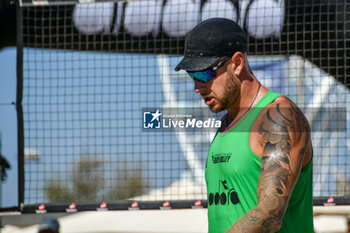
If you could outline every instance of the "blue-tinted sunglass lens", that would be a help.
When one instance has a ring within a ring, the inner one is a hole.
[[[216,76],[215,72],[211,70],[204,70],[206,71],[196,72],[188,72],[188,74],[192,79],[196,79],[203,82],[207,82],[212,79]]]

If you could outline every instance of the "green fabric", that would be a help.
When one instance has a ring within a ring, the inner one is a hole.
[[[223,134],[218,131],[211,145],[208,155],[207,163],[205,171],[205,177],[207,185],[208,201],[208,211],[209,233],[226,232],[233,224],[247,212],[257,205],[257,188],[261,165],[261,159],[256,155],[252,151],[249,144],[249,136],[252,125],[262,109],[275,100],[280,94],[270,90],[248,113],[234,128]],[[291,197],[289,203],[281,228],[278,232],[298,232],[309,233],[313,232],[312,169],[312,160],[307,166],[303,168]]]

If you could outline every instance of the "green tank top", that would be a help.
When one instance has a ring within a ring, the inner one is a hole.
[[[209,151],[205,173],[205,177],[207,185],[208,205],[208,213],[209,233],[226,232],[233,224],[247,212],[257,205],[257,190],[258,182],[261,166],[261,160],[251,149],[249,143],[249,136],[252,125],[262,109],[275,100],[280,94],[269,90],[263,97],[247,114],[237,125],[227,132],[223,134],[217,133],[212,143]],[[299,233],[309,233],[313,232],[313,209],[312,186],[312,160],[302,170],[296,185],[291,196],[286,212],[283,219],[282,226],[278,232]]]

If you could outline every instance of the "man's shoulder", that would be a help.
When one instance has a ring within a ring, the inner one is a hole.
[[[296,106],[294,102],[286,96],[285,95],[281,95],[279,96],[267,106],[270,107],[277,107],[277,105],[282,106],[287,108],[291,106],[291,105],[295,105]]]
[[[304,115],[303,111],[299,108],[295,102],[286,96],[284,95],[280,95],[270,103],[268,104],[264,110],[265,114],[267,111],[274,112],[272,111],[281,112],[288,112],[289,114],[293,113],[299,116],[301,115],[304,116]]]
[[[305,130],[309,131],[309,124],[307,119],[301,109],[290,99],[286,96],[282,95],[279,96],[262,110],[257,119],[256,122],[260,127],[259,128],[263,125],[266,127],[270,128],[283,130],[285,126],[292,126],[296,124],[302,124]]]
[[[306,158],[302,165],[304,166],[311,160],[312,152],[310,141],[310,126],[305,116],[295,103],[286,96],[279,96],[261,111],[252,128],[253,132],[250,137],[250,141],[253,152],[261,158],[267,145],[276,145],[278,144],[284,148],[284,146],[298,150],[304,155],[299,158]],[[307,156],[304,156],[305,149]]]

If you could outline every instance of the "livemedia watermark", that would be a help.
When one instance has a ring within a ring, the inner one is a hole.
[[[156,131],[167,132],[176,130],[177,131],[190,131],[203,130],[216,131],[220,128],[222,123],[220,117],[222,115],[216,114],[211,113],[207,108],[142,108],[142,131],[149,132]]]
[[[225,118],[226,111],[218,113],[213,113],[207,108],[160,108],[155,107],[151,108],[142,108],[142,132],[168,132],[175,131],[186,132],[190,131],[194,132],[201,131],[218,131],[225,122]],[[312,132],[343,132],[347,130],[347,108],[300,108],[308,120]],[[252,130],[252,125],[257,117],[253,117],[250,115],[258,116],[263,110],[269,113],[268,117],[273,124],[274,120],[277,125],[285,121],[295,121],[300,115],[292,109],[275,109],[266,107],[264,108],[257,108],[249,109],[242,118],[239,127],[235,127],[235,131],[246,132]],[[304,130],[307,128],[299,128],[298,130]],[[271,117],[272,113],[277,115]],[[248,116],[252,120],[247,120]],[[278,117],[282,120],[279,122]],[[245,112],[242,108],[241,112]]]

